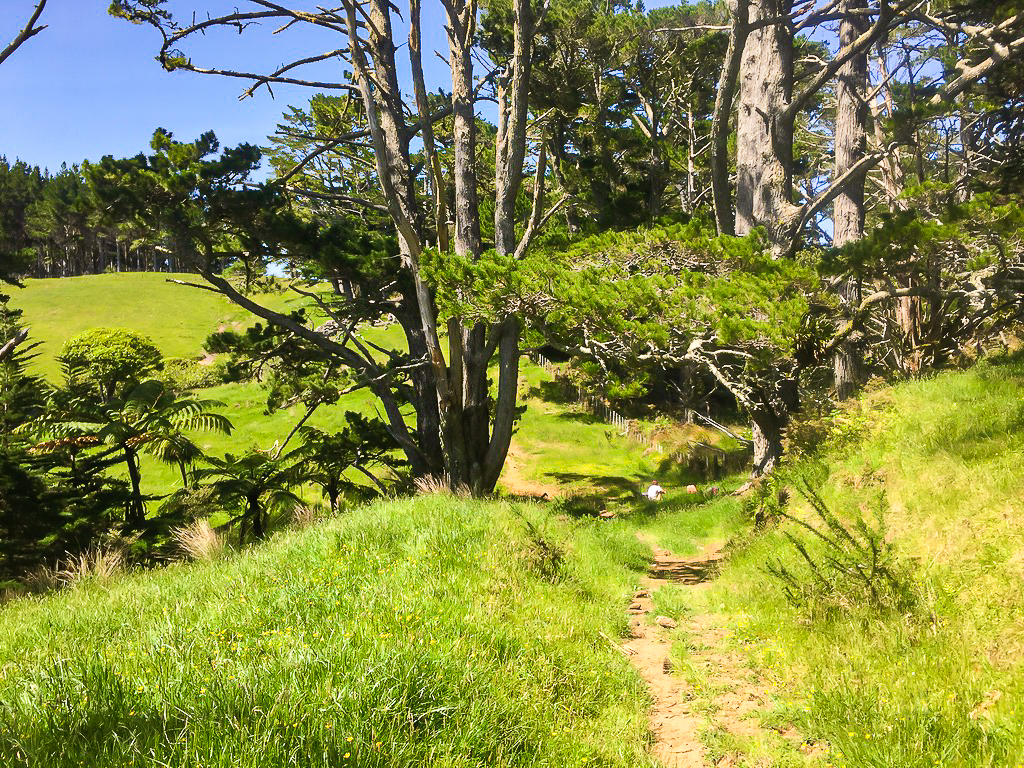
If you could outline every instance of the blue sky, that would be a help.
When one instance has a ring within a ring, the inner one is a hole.
[[[0,155],[57,171],[62,162],[79,163],[84,159],[97,160],[104,155],[129,156],[148,149],[149,138],[158,126],[169,130],[184,141],[212,128],[225,146],[242,142],[263,143],[289,105],[307,104],[313,90],[294,86],[275,86],[273,99],[265,90],[241,102],[238,97],[245,87],[244,81],[182,72],[165,73],[154,60],[160,40],[156,30],[112,18],[107,13],[108,0],[49,0],[42,19],[49,27],[30,40],[0,67],[0,100],[5,118],[0,121]],[[307,54],[340,48],[345,43],[336,36],[298,28],[271,37],[269,29],[211,35],[187,51],[197,65],[238,66],[258,62],[272,67]],[[438,0],[424,2],[424,54],[427,77],[440,85],[445,82],[445,66],[431,51],[448,47],[440,26],[441,6]],[[4,13],[0,15],[0,47],[7,45],[27,19],[36,0],[3,0]],[[192,8],[229,9],[246,4],[221,0],[175,0],[172,8]],[[342,66],[340,61],[322,65],[324,79],[338,79],[330,69]],[[317,5],[312,0],[292,1],[296,7]],[[671,4],[666,0],[653,0],[648,8]]]
[[[275,86],[273,98],[264,88],[252,98],[237,99],[248,83],[242,80],[181,72],[165,73],[154,59],[161,38],[156,30],[110,17],[107,13],[108,0],[49,0],[41,21],[49,25],[0,66],[0,99],[5,117],[0,123],[0,155],[56,170],[62,162],[77,163],[84,159],[97,160],[104,155],[129,156],[148,149],[149,138],[157,127],[167,128],[184,141],[212,128],[225,146],[242,142],[263,143],[289,106],[306,104],[315,91],[297,86]],[[272,67],[302,56],[340,48],[344,44],[339,35],[312,34],[300,27],[272,37],[269,28],[207,36],[187,51],[197,65]],[[4,12],[0,17],[0,47],[7,45],[27,19],[36,0],[3,0]],[[447,45],[439,30],[440,4],[425,2],[425,53]],[[243,3],[214,1],[179,3],[172,7],[230,9]],[[339,61],[320,65],[323,79],[338,80]],[[443,63],[431,54],[425,63],[429,75],[442,76]],[[426,27],[435,34],[428,40]]]

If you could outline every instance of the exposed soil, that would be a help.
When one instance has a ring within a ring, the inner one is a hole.
[[[660,587],[670,583],[687,585],[695,590],[705,587],[714,574],[721,556],[721,545],[711,545],[696,557],[679,557],[655,547],[655,556],[643,588],[636,593],[628,611],[633,638],[620,646],[648,684],[652,699],[650,722],[655,737],[654,756],[667,768],[705,768],[711,764],[708,752],[700,738],[701,731],[725,730],[742,739],[759,739],[768,735],[756,719],[755,712],[768,701],[765,686],[739,656],[727,648],[728,631],[715,616],[700,615],[676,628],[673,617],[651,616],[654,608],[651,596]],[[698,695],[689,682],[675,673],[670,657],[671,642],[687,632],[692,650],[688,659],[695,667],[703,668],[708,686],[715,694],[709,711],[695,711]],[[714,765],[719,768],[735,765],[740,756],[730,754],[720,758]],[[782,735],[791,741],[800,741],[795,732]]]
[[[513,440],[510,446],[500,484],[513,495],[541,499],[553,499],[562,493],[559,486],[533,482],[526,479],[521,472],[524,462],[522,453]]]

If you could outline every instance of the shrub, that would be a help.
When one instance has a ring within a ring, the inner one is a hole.
[[[781,509],[779,514],[801,527],[809,536],[801,538],[789,532],[783,532],[806,567],[800,570],[792,569],[780,560],[766,566],[767,572],[782,582],[785,595],[791,604],[812,616],[828,615],[860,607],[882,613],[906,613],[912,610],[918,601],[910,566],[900,560],[892,544],[886,541],[883,514],[886,504],[883,494],[878,497],[872,525],[859,514],[846,525],[833,513],[806,480],[798,488],[811,509],[814,522],[803,520]]]
[[[782,479],[776,474],[772,474],[761,479],[753,488],[751,494],[744,499],[741,507],[744,515],[753,523],[756,528],[765,528],[778,522],[784,514],[790,499],[790,492],[784,485]]]
[[[203,365],[198,361],[186,358],[164,358],[161,378],[169,387],[177,391],[193,390],[215,386],[223,383],[225,373],[223,365],[216,363],[209,365]]]
[[[109,400],[120,392],[130,391],[146,375],[161,368],[163,357],[153,341],[142,334],[122,328],[94,328],[76,335],[65,342],[57,359],[62,366],[69,381],[77,381],[97,388],[103,398]]]

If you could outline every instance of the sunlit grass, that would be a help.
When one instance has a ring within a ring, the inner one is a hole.
[[[643,549],[629,531],[592,522],[573,524],[548,520],[540,508],[466,502],[443,495],[371,506],[328,525],[275,538],[270,544],[214,565],[197,564],[126,577],[111,585],[87,584],[43,600],[24,599],[0,613],[0,709],[0,750],[6,765],[121,765],[286,766],[653,765],[645,755],[646,712],[641,687],[625,659],[600,636],[620,634],[624,625],[621,599],[644,561]],[[534,572],[525,557],[529,535],[522,514],[567,552],[563,570],[554,582]]]
[[[1019,472],[1024,439],[1021,405],[1024,366],[983,364],[969,371],[912,382],[866,396],[843,419],[856,425],[862,438],[827,452],[816,465],[796,465],[794,472],[827,475],[821,494],[832,508],[849,517],[878,503],[879,493],[888,499],[887,528],[902,557],[915,565],[919,608],[907,615],[878,614],[858,605],[829,620],[811,620],[784,600],[779,583],[765,572],[765,563],[781,561],[798,570],[803,564],[781,532],[800,533],[792,524],[747,540],[708,591],[690,593],[687,611],[717,614],[732,631],[731,646],[763,671],[775,699],[765,723],[782,731],[794,725],[804,737],[827,748],[824,764],[849,767],[1020,766],[1024,758],[1024,600],[1021,584],[1024,546],[1024,479]]]

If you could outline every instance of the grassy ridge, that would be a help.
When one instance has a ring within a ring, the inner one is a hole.
[[[438,496],[371,506],[324,527],[276,537],[270,544],[216,565],[184,566],[128,578],[108,588],[95,582],[47,599],[17,601],[0,613],[0,753],[6,766],[284,766],[645,765],[646,708],[640,684],[621,655],[599,633],[615,637],[625,626],[622,603],[647,555],[628,526],[550,520],[540,507],[463,501]],[[555,569],[544,547],[562,547],[566,559]],[[522,516],[532,520],[546,544],[530,533]]]
[[[807,538],[792,522],[755,538],[735,555],[709,593],[688,595],[690,611],[719,613],[732,628],[732,642],[766,673],[778,694],[768,721],[782,730],[792,724],[813,741],[828,746],[827,765],[848,767],[1018,766],[1024,763],[1024,595],[1024,478],[1019,471],[1024,448],[1024,363],[982,364],[970,371],[916,381],[870,395],[840,419],[839,440],[817,461],[798,464],[792,474],[824,477],[821,493],[828,505],[849,521],[876,507],[882,494],[888,538],[912,569],[918,608],[904,615],[876,612],[854,603],[830,617],[813,617],[784,600],[780,583],[766,574],[765,564],[776,561],[805,574],[807,568],[784,534]],[[721,755],[740,746],[756,760],[758,749],[719,733],[708,736]],[[807,511],[798,498],[793,508]]]

